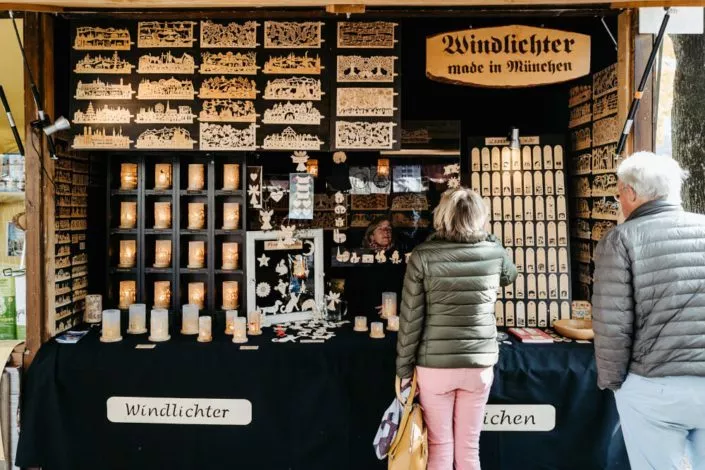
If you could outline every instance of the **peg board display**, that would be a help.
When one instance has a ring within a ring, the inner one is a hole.
[[[570,318],[572,293],[570,276],[568,210],[563,146],[561,137],[522,137],[520,151],[511,151],[505,138],[473,138],[469,139],[471,188],[481,195],[490,212],[490,219],[485,228],[488,233],[492,233],[500,240],[519,271],[516,283],[499,290],[495,310],[498,326],[517,327],[547,327],[560,318]]]
[[[617,114],[618,108],[617,75],[616,63],[592,75],[591,80],[584,81],[570,89],[569,97],[570,117],[569,125],[571,136],[570,163],[574,177],[572,194],[574,207],[572,236],[574,240],[573,260],[577,266],[578,276],[575,297],[581,300],[589,300],[592,294],[593,256],[597,243],[616,224],[620,214],[619,203],[614,199],[617,183],[616,170],[618,163],[615,152],[620,130]]]
[[[398,76],[399,26],[389,22],[230,20],[193,20],[73,22],[71,29],[71,118],[74,135],[70,146],[77,150],[132,150],[281,151],[294,150],[327,151],[335,147],[362,150],[398,149],[400,145],[400,81]]]
[[[86,249],[86,243],[88,224],[88,190],[90,165],[87,157],[68,151],[66,142],[56,141],[59,158],[55,164],[54,180],[55,194],[55,289],[53,326],[55,335],[65,331],[82,322],[88,285],[88,255]]]

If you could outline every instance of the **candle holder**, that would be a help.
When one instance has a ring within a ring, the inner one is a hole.
[[[294,277],[300,280],[308,279],[308,272],[306,260],[302,255],[297,255],[293,258],[292,263],[291,272]]]
[[[356,316],[354,322],[354,331],[359,332],[368,332],[367,317],[363,316],[362,316]]]
[[[240,203],[223,203],[223,217],[224,223],[222,228],[225,230],[234,230],[238,229],[239,225],[240,215]]]
[[[150,317],[150,332],[149,341],[156,342],[162,342],[170,340],[168,321],[168,311],[165,309],[152,309]]]
[[[167,268],[171,266],[172,242],[171,240],[155,240],[155,261],[153,265],[156,268]]]
[[[316,159],[309,159],[306,163],[306,170],[312,177],[317,178],[318,176],[318,160]]]
[[[399,316],[394,315],[387,318],[387,330],[390,331],[397,332],[399,329]]]
[[[187,268],[192,269],[202,269],[205,265],[205,241],[189,241],[188,257],[188,261]]]
[[[121,182],[120,189],[123,190],[136,190],[138,182],[137,175],[137,164],[131,163],[121,163],[120,182]]]
[[[374,339],[381,339],[385,337],[384,331],[383,324],[382,322],[372,322],[371,324],[370,337]]]
[[[119,261],[118,268],[131,268],[135,267],[136,263],[136,240],[120,240],[119,251]]]
[[[247,333],[247,323],[246,318],[242,317],[235,318],[232,342],[240,344],[248,342]]]
[[[108,343],[118,342],[122,340],[120,325],[120,310],[116,309],[103,310],[102,319],[102,333],[100,339],[101,342]]]
[[[233,310],[239,307],[238,303],[239,285],[238,281],[225,281],[222,283],[223,295],[223,299],[222,309],[227,311],[228,310]]]
[[[229,335],[233,335],[234,332],[236,319],[238,318],[238,310],[226,310],[226,317],[225,334]]]
[[[154,229],[170,229],[172,216],[171,215],[171,202],[154,202],[154,216],[155,220]]]
[[[238,266],[239,258],[239,247],[238,243],[232,242],[227,242],[222,244],[222,270],[236,270]]]
[[[198,342],[212,342],[212,318],[209,316],[203,316],[198,318]]]
[[[169,309],[171,302],[171,290],[170,281],[156,281],[154,284],[154,309]]]
[[[224,181],[223,190],[228,191],[234,191],[239,189],[240,175],[240,164],[225,164],[223,170],[223,175]]]
[[[386,319],[391,316],[397,316],[397,292],[382,292],[382,305],[381,318]]]
[[[119,282],[119,309],[124,310],[128,309],[130,305],[136,302],[136,281],[132,280],[127,280]]]
[[[172,164],[155,164],[155,190],[166,190],[171,189],[172,185]]]
[[[133,304],[129,306],[129,323],[127,333],[130,334],[142,334],[147,333],[146,322],[146,304]]]
[[[192,191],[198,191],[203,190],[205,185],[204,170],[204,164],[188,164],[188,185],[187,190]]]
[[[188,284],[188,296],[189,304],[195,305],[199,309],[203,309],[205,300],[205,282],[192,282]]]
[[[252,311],[247,314],[247,335],[262,335],[261,324],[261,313],[258,311]]]
[[[181,335],[194,335],[199,334],[199,306],[192,304],[187,304],[182,306],[182,324]]]
[[[187,228],[190,230],[200,230],[204,228],[205,224],[205,203],[188,203],[188,224]]]
[[[122,201],[120,205],[120,224],[119,228],[124,229],[135,229],[137,222],[137,202]]]
[[[101,323],[102,319],[102,295],[90,294],[92,295],[86,295],[85,301],[85,305],[84,322],[91,324]]]

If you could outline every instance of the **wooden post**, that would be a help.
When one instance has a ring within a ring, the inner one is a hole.
[[[25,94],[26,98],[25,115],[25,131],[26,151],[25,155],[27,228],[25,240],[26,245],[27,311],[27,329],[25,367],[30,364],[42,343],[49,339],[51,332],[48,323],[49,309],[53,308],[54,278],[54,195],[53,182],[46,175],[54,175],[54,167],[47,150],[45,140],[31,128],[30,123],[37,119],[37,109],[31,98],[29,79],[25,73]],[[44,101],[44,110],[53,117],[54,106],[53,27],[53,19],[49,14],[26,13],[24,24],[24,45],[31,70]]]

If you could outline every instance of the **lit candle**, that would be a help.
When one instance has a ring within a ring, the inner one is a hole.
[[[238,306],[238,301],[239,285],[237,281],[224,281],[222,285],[223,291],[223,299],[222,310],[235,310]]]
[[[137,219],[137,202],[130,202],[122,201],[120,208],[120,228],[125,229],[132,229],[136,227]]]
[[[354,322],[354,331],[360,332],[364,332],[368,331],[367,320],[368,319],[364,316],[356,316]]]
[[[100,323],[102,319],[102,295],[91,294],[93,295],[86,295],[85,302],[85,306],[84,321],[87,323]]]
[[[119,261],[118,268],[131,268],[135,266],[136,262],[136,240],[120,240],[119,257]]]
[[[193,230],[199,230],[204,228],[205,224],[205,203],[188,203],[188,229]]]
[[[154,267],[159,268],[168,268],[171,264],[172,240],[156,240],[155,245],[155,260]]]
[[[199,333],[199,306],[192,304],[187,304],[182,306],[182,325],[181,334],[186,335],[194,335]]]
[[[398,331],[399,329],[399,317],[395,315],[393,316],[389,316],[387,320],[387,329],[390,331]]]
[[[307,268],[306,263],[303,256],[299,255],[296,255],[293,260],[292,265],[292,275],[299,280],[303,280],[307,278]]]
[[[121,171],[120,175],[121,185],[120,189],[125,190],[133,190],[137,188],[137,164],[131,163],[121,163]]]
[[[212,320],[210,316],[203,316],[198,318],[198,336],[197,340],[200,342],[208,342],[212,341]]]
[[[163,190],[170,189],[172,184],[172,168],[171,164],[155,164],[155,189],[159,190]]]
[[[386,319],[390,316],[397,316],[397,292],[383,292],[382,297],[382,311],[381,318]]]
[[[129,308],[131,304],[135,303],[136,299],[136,281],[132,280],[127,280],[125,281],[120,281],[119,286],[119,308],[124,310]]]
[[[132,304],[129,308],[129,326],[127,332],[129,334],[143,334],[147,332],[146,323],[146,304]]]
[[[100,342],[117,342],[122,340],[120,325],[120,310],[116,309],[103,310],[102,319],[102,334],[100,338]]]
[[[203,189],[205,185],[204,172],[204,164],[188,164],[188,190],[194,191]]]
[[[188,263],[187,268],[195,269],[199,269],[204,267],[205,263],[205,241],[189,241]]]
[[[170,339],[168,323],[168,311],[165,309],[154,309],[151,311],[150,322],[150,333],[149,340],[153,342],[158,342],[167,341]]]
[[[154,307],[157,309],[168,309],[170,305],[171,300],[171,296],[170,281],[156,281],[154,284]]]
[[[225,334],[232,335],[234,331],[236,319],[238,318],[238,310],[226,310],[226,319]]]
[[[205,293],[205,282],[192,282],[188,284],[188,297],[189,303],[198,307],[198,309],[204,309]]]
[[[306,170],[312,177],[316,178],[318,175],[318,160],[316,159],[309,159],[306,163]]]
[[[233,343],[245,343],[248,341],[247,336],[247,327],[246,318],[242,317],[235,318],[233,334]]]
[[[247,317],[248,329],[248,335],[262,335],[261,324],[261,313],[258,311],[253,311],[248,313]]]
[[[222,264],[222,270],[233,270],[237,269],[239,258],[239,247],[238,243],[231,242],[227,242],[222,244],[222,255],[223,259]]]
[[[224,203],[223,208],[223,214],[224,222],[223,229],[228,230],[233,230],[237,229],[239,225],[240,213],[240,207],[239,203]]]
[[[378,339],[383,338],[385,337],[383,327],[383,323],[381,322],[372,322],[371,325],[370,337],[373,338]]]
[[[233,191],[239,189],[240,169],[240,164],[225,164],[223,173],[224,177],[224,183],[223,190]]]
[[[155,202],[154,206],[155,214],[155,222],[154,229],[167,229],[171,228],[171,202]]]

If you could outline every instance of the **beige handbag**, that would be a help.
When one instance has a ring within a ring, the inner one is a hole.
[[[404,403],[400,390],[401,378],[396,378],[395,387],[397,399],[403,404],[403,411],[398,429],[390,448],[388,455],[388,470],[425,470],[427,466],[428,452],[427,431],[424,424],[421,406],[414,401],[417,385],[416,371],[414,371],[408,400]]]

